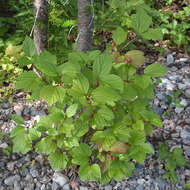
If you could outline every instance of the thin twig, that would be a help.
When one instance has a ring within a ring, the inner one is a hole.
[[[36,26],[37,19],[41,5],[40,4],[36,4],[34,5],[38,8],[37,9],[35,17],[34,22],[30,35],[31,38],[32,36],[32,34],[34,30],[35,24]]]
[[[73,25],[70,29],[68,33],[67,38],[69,37],[71,32],[74,27],[76,27],[76,25]]]
[[[123,48],[123,49],[127,47],[128,47],[128,45],[134,42],[135,40],[136,42],[136,36],[135,38],[129,41]]]
[[[63,3],[61,4],[64,6],[70,1],[68,0],[67,0]]]
[[[79,38],[81,33],[82,33],[80,30],[79,32],[76,39],[75,38],[75,42],[77,42]]]
[[[32,68],[35,74],[40,78],[47,84],[49,84],[45,77],[43,77],[41,73],[36,69],[34,65],[33,64]]]
[[[94,18],[94,8],[93,3],[94,5],[94,0],[91,0],[92,13],[92,17],[90,22],[88,28],[90,28],[93,22]]]

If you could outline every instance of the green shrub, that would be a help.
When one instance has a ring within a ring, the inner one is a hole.
[[[133,161],[134,160],[143,164],[146,154],[153,154],[154,152],[151,146],[146,141],[146,133],[152,134],[152,125],[159,127],[163,125],[159,116],[150,108],[149,103],[154,96],[154,85],[150,77],[159,77],[165,74],[167,69],[158,63],[149,66],[144,70],[144,74],[137,74],[137,70],[145,61],[143,52],[136,50],[129,51],[118,61],[112,61],[113,54],[105,53],[100,53],[100,51],[90,51],[85,54],[81,52],[73,52],[69,54],[68,61],[61,65],[57,64],[56,56],[46,51],[43,52],[38,56],[34,54],[34,43],[27,37],[24,42],[23,49],[27,60],[24,65],[33,64],[38,71],[38,75],[32,71],[26,71],[19,76],[16,84],[16,88],[32,92],[32,97],[36,99],[45,99],[49,105],[49,114],[43,118],[30,129],[25,129],[22,120],[17,118],[18,126],[12,131],[11,136],[13,143],[13,152],[20,152],[25,154],[34,148],[36,152],[47,154],[51,165],[53,169],[64,169],[79,166],[79,175],[82,180],[99,180],[103,183],[108,183],[111,179],[121,180],[126,176],[130,176],[135,167]]]
[[[4,98],[12,93],[17,76],[23,71],[22,67],[19,66],[19,61],[24,55],[24,53],[22,51],[22,46],[14,46],[10,44],[6,49],[4,54],[3,52],[1,59],[0,57],[0,87],[1,85],[0,93],[2,93]]]
[[[183,154],[183,150],[180,148],[174,148],[171,153],[169,150],[169,148],[167,143],[159,143],[159,159],[165,161],[165,166],[166,172],[163,177],[165,179],[170,179],[173,183],[177,183],[178,179],[177,176],[176,171],[175,171],[177,167],[181,167],[186,165],[186,161],[184,156]]]

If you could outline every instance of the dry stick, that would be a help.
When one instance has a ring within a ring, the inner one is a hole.
[[[37,21],[38,13],[39,15],[40,5],[37,9],[37,11],[35,17],[34,22],[30,35],[31,38],[34,30],[34,28],[35,26]]]
[[[43,77],[41,73],[36,69],[34,65],[32,65],[32,68],[34,72],[38,77],[42,79],[42,81],[43,81],[47,84],[49,84],[45,77]]]
[[[123,49],[127,47],[127,46],[135,41],[136,41],[137,36],[136,38],[135,36],[135,38],[129,41],[123,48]]]
[[[73,25],[70,29],[68,33],[67,38],[68,39],[70,35],[73,28],[77,26],[75,25]]]
[[[70,0],[66,0],[63,4],[64,7],[69,1]]]

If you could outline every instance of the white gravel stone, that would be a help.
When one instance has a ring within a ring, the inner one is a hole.
[[[181,138],[184,139],[189,139],[190,141],[190,132],[188,132],[184,130],[181,132]]]
[[[20,116],[22,115],[22,112],[24,108],[23,104],[16,104],[13,109],[14,109],[15,113]]]
[[[183,139],[183,144],[186,145],[190,146],[190,140],[188,139]]]
[[[179,89],[186,89],[186,84],[180,83],[177,84],[177,85]]]
[[[187,100],[183,99],[180,101],[180,104],[184,106],[185,107],[189,104]]]
[[[13,171],[14,169],[15,162],[14,164],[14,162],[10,162],[8,163],[7,164],[7,168],[9,171]]]
[[[145,179],[138,179],[137,182],[138,184],[142,185],[146,182]]]
[[[180,134],[178,133],[172,133],[171,136],[172,138],[176,138],[180,137]]]
[[[169,65],[174,63],[174,58],[172,54],[168,54],[167,57],[167,64]]]
[[[8,147],[8,145],[5,141],[4,143],[0,144],[0,148],[4,149]]]
[[[69,184],[65,184],[63,187],[63,190],[70,190],[71,189]]]
[[[169,69],[173,72],[176,72],[178,70],[177,67],[173,66]]]
[[[176,107],[175,110],[176,113],[179,114],[185,109],[183,108]]]
[[[186,89],[188,90],[185,90],[185,96],[190,99],[190,89]]]
[[[105,190],[112,190],[112,186],[110,185],[106,185],[105,188]]]
[[[188,58],[180,58],[179,61],[182,62],[187,62],[188,60]]]
[[[18,175],[13,175],[15,176],[11,176],[5,179],[4,182],[5,184],[9,186],[13,186],[15,182],[15,181],[19,181],[20,180],[20,176]]]
[[[69,182],[69,181],[68,177],[63,174],[60,172],[55,172],[53,176],[53,181],[60,185],[62,187]]]
[[[9,102],[3,102],[1,105],[1,106],[3,109],[7,109],[11,107],[9,106],[11,106]]]
[[[183,145],[183,147],[185,150],[186,155],[189,157],[190,157],[190,149],[189,145],[186,149]]]
[[[17,181],[15,181],[14,184],[14,190],[21,190],[21,186],[19,182]]]
[[[42,155],[39,155],[34,159],[42,165],[44,161],[44,159]]]
[[[80,190],[88,190],[88,188],[83,186],[80,186]]]

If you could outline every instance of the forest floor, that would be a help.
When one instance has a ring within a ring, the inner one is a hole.
[[[66,190],[72,189],[79,190],[113,190],[111,189],[124,190],[183,190],[183,185],[190,182],[190,98],[190,58],[186,57],[182,54],[171,52],[163,56],[157,56],[157,60],[152,59],[149,55],[147,62],[150,63],[157,61],[161,62],[168,67],[168,72],[165,76],[161,78],[161,82],[157,86],[155,92],[155,97],[151,104],[155,111],[162,117],[163,123],[163,128],[155,128],[152,136],[148,138],[149,143],[153,146],[155,153],[154,155],[148,155],[144,165],[136,163],[136,169],[133,173],[132,177],[126,179],[121,182],[114,181],[107,185],[101,185],[96,182],[81,182],[79,178],[71,171],[66,173],[62,171],[53,171],[48,162],[45,155],[38,154],[33,152],[23,155],[14,153],[9,156],[5,155],[1,150],[8,146],[9,141],[5,136],[0,142],[0,190],[61,190],[59,189]],[[4,133],[5,134],[11,131],[16,125],[10,115],[14,113],[22,116],[24,118],[26,127],[31,127],[36,119],[38,121],[40,117],[46,115],[47,105],[41,102],[36,102],[32,104],[26,101],[25,93],[19,92],[14,95],[13,103],[5,102],[0,102],[0,126]],[[171,182],[162,178],[165,172],[164,163],[158,159],[158,142],[168,142],[170,151],[177,147],[183,148],[188,165],[177,169],[178,182],[175,185]],[[177,92],[179,92],[178,100],[174,97]]]

